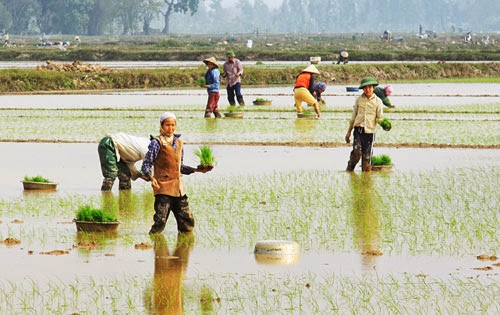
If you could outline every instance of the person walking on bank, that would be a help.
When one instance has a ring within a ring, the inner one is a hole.
[[[314,106],[318,119],[320,116],[319,104],[316,98],[310,93],[314,86],[314,74],[319,74],[319,72],[314,65],[310,65],[303,70],[296,78],[294,89],[294,97],[296,109],[298,114],[302,113],[302,102],[306,102],[309,106]]]
[[[208,98],[204,117],[208,118],[212,117],[212,112],[216,118],[220,118],[221,116],[218,106],[218,104],[220,97],[220,72],[218,69],[219,65],[214,57],[210,57],[202,61],[207,65],[208,69],[205,74],[205,80],[208,96]]]
[[[155,213],[153,218],[154,222],[148,234],[161,233],[164,229],[170,213],[172,211],[177,222],[178,232],[191,232],[194,228],[194,219],[188,204],[188,199],[184,185],[182,181],[182,174],[187,175],[197,172],[207,173],[207,169],[197,169],[183,164],[183,145],[180,139],[180,134],[175,134],[176,124],[176,115],[170,112],[164,112],[160,118],[160,135],[152,139],[142,165],[141,169],[142,177],[147,181],[151,181],[155,198],[154,207]],[[154,166],[154,174],[150,171]]]
[[[140,177],[140,173],[135,166],[136,162],[143,160],[148,150],[149,140],[146,138],[138,137],[122,133],[114,133],[102,138],[98,146],[98,151],[102,174],[104,178],[101,187],[101,191],[107,191],[111,190],[114,182],[117,177],[119,178],[119,190],[127,190],[131,189],[131,179],[135,180]]]
[[[243,67],[241,61],[235,57],[235,53],[232,51],[228,51],[227,56],[228,60],[223,64],[223,77],[226,78],[226,82],[227,98],[230,105],[233,106],[236,104],[235,99],[235,95],[237,101],[240,106],[244,106],[245,105],[241,91],[241,77],[243,73]]]
[[[363,94],[356,99],[350,121],[348,130],[345,136],[345,141],[349,144],[351,133],[354,129],[354,135],[353,148],[350,154],[350,158],[347,165],[346,171],[353,171],[360,158],[362,159],[362,171],[371,171],[371,158],[373,145],[375,138],[375,133],[377,125],[383,118],[382,101],[374,93],[374,88],[379,84],[374,78],[369,76],[362,79],[359,88],[363,90]]]
[[[393,90],[391,85],[387,85],[383,88],[379,87],[380,86],[375,87],[374,92],[382,101],[384,105],[390,108],[395,108],[396,106],[392,104],[388,96],[390,96],[391,95]]]

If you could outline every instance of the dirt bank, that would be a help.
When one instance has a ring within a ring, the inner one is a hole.
[[[203,76],[206,70],[203,66],[192,68],[178,68],[111,70],[106,68],[83,64],[79,62],[56,67],[49,65],[35,69],[9,69],[0,71],[0,93],[33,93],[49,91],[55,91],[59,93],[65,91],[94,90],[132,89],[144,89],[183,88],[196,87],[199,78]],[[317,65],[321,73],[317,78],[328,83],[347,84],[354,82],[367,75],[373,75],[379,80],[387,81],[444,79],[482,78],[486,80],[493,80],[500,77],[500,63],[493,62],[487,63],[453,63],[440,62],[436,63],[407,63],[358,65]],[[246,86],[292,85],[297,74],[304,68],[291,66],[274,67],[270,68],[264,65],[246,66],[244,77]]]

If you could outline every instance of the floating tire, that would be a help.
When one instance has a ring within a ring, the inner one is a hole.
[[[264,240],[256,243],[254,251],[255,258],[258,263],[265,264],[292,264],[297,262],[300,255],[300,247],[298,243],[292,241],[282,240]]]

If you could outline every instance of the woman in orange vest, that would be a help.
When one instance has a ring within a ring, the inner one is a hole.
[[[319,104],[315,97],[310,92],[314,85],[314,74],[319,74],[319,72],[314,65],[310,65],[303,70],[301,72],[296,78],[296,81],[294,87],[294,97],[296,109],[298,114],[302,113],[302,102],[306,102],[310,106],[314,106],[314,108],[318,118],[319,118],[320,114],[319,108]]]

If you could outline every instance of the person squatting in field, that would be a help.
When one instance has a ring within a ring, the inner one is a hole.
[[[154,207],[155,213],[153,218],[154,222],[149,232],[150,234],[161,233],[164,229],[170,213],[172,211],[177,222],[177,228],[179,232],[191,232],[194,228],[194,218],[192,213],[189,208],[188,199],[182,179],[182,174],[187,175],[197,172],[206,172],[209,170],[200,170],[183,164],[183,145],[179,134],[175,134],[176,124],[176,115],[170,112],[164,112],[160,118],[160,135],[152,139],[149,146],[141,168],[141,172],[144,179],[151,182],[155,198]],[[150,170],[154,167],[153,174]]]
[[[379,83],[372,77],[364,77],[361,82],[359,88],[363,90],[363,94],[357,98],[353,107],[352,115],[349,124],[348,130],[345,136],[345,141],[349,144],[351,133],[354,129],[354,135],[353,148],[350,154],[350,158],[347,165],[346,171],[353,171],[360,158],[362,159],[362,171],[371,171],[371,158],[373,145],[377,124],[383,119],[382,100],[374,94],[374,89]]]

